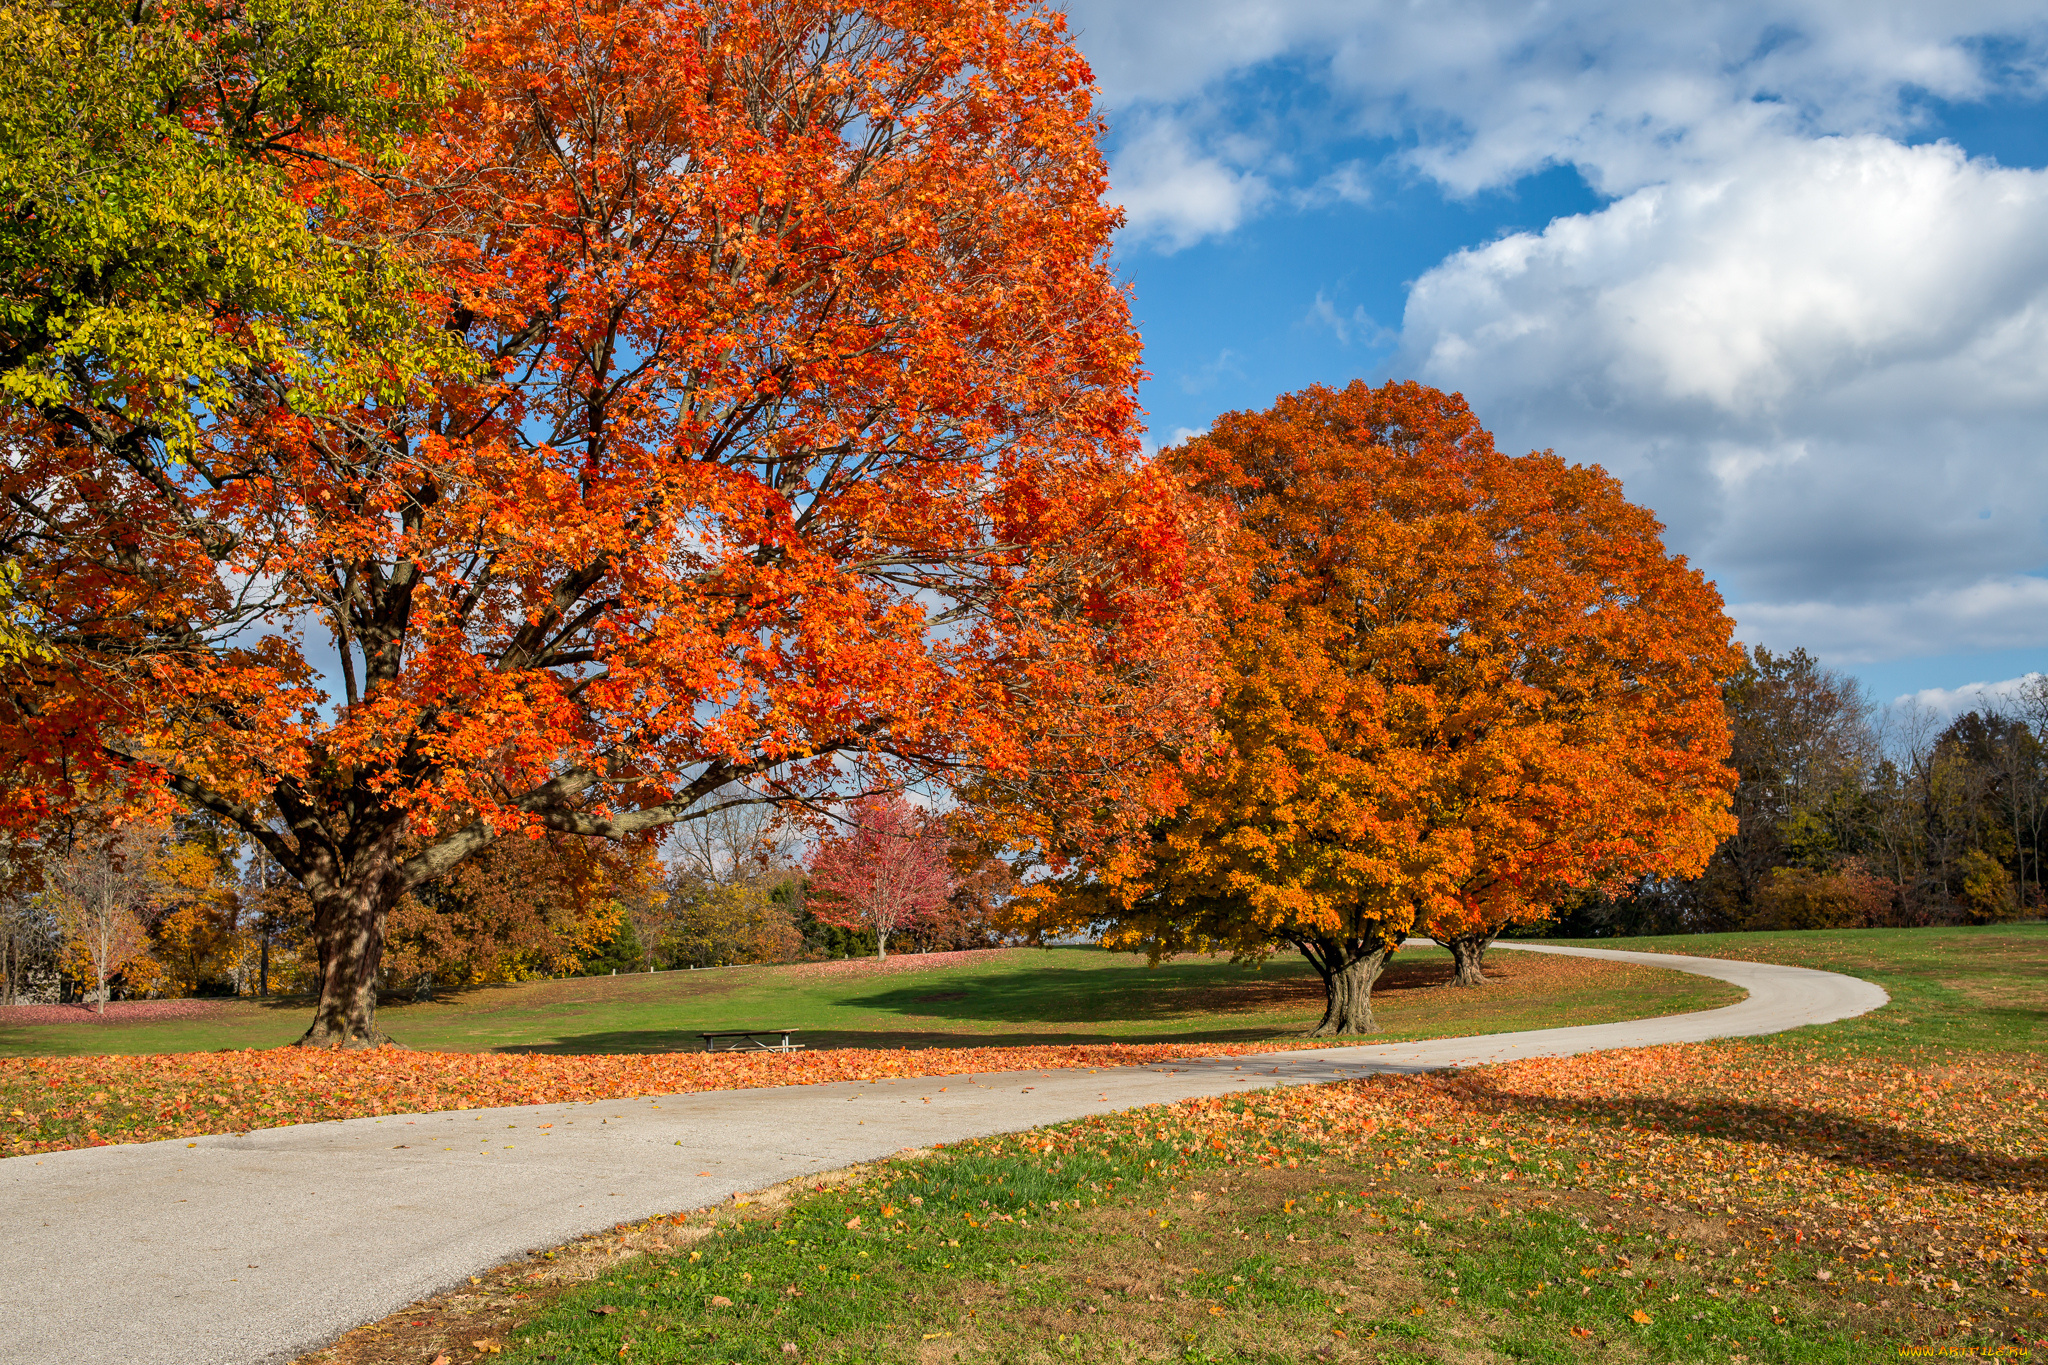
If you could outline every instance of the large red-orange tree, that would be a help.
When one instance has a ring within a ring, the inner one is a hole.
[[[1728,828],[1728,737],[1717,685],[1732,663],[1730,623],[1712,586],[1659,542],[1660,525],[1604,472],[1543,453],[1504,457],[1461,398],[1409,383],[1290,394],[1265,413],[1232,413],[1167,457],[1193,488],[1229,507],[1240,574],[1230,610],[1218,751],[1187,780],[1188,802],[1095,881],[1083,909],[1115,920],[1109,943],[1159,953],[1222,948],[1254,957],[1291,944],[1320,971],[1329,991],[1319,1035],[1371,1030],[1370,989],[1388,953],[1418,927],[1450,936],[1547,913],[1564,890],[1698,870]]]
[[[1054,12],[1019,0],[491,0],[459,7],[464,78],[429,124],[376,162],[286,127],[266,146],[291,162],[335,249],[391,262],[425,324],[455,344],[420,345],[417,371],[387,334],[327,365],[247,364],[210,379],[199,428],[128,409],[115,430],[10,410],[4,543],[25,562],[22,596],[57,657],[14,670],[5,733],[40,792],[160,792],[212,812],[258,841],[310,896],[321,978],[308,1044],[371,1045],[384,918],[401,897],[494,841],[541,831],[625,838],[733,800],[826,801],[903,782],[1141,760],[1193,717],[1178,485],[1143,464],[1134,439],[1137,340],[1107,259],[1111,229],[1089,74]]]

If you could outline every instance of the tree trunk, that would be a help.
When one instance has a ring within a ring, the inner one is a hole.
[[[886,952],[887,932],[877,929],[877,953],[878,961],[886,959]]]
[[[319,995],[312,1024],[299,1041],[298,1046],[358,1049],[397,1044],[375,1027],[376,989],[387,914],[402,892],[395,861],[386,850],[364,858],[345,880],[308,886],[313,904],[313,930],[319,955]]]
[[[1453,984],[1463,987],[1479,987],[1488,983],[1482,972],[1484,954],[1497,935],[1490,933],[1476,933],[1442,940],[1443,944],[1451,953],[1454,965]]]
[[[1393,943],[1382,940],[1319,938],[1296,943],[1298,948],[1322,976],[1326,992],[1326,1012],[1321,1022],[1309,1033],[1313,1037],[1371,1034],[1379,1031],[1371,1011],[1370,990],[1381,971]]]

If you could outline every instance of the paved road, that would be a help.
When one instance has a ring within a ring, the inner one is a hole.
[[[740,1192],[916,1147],[1072,1119],[1084,1115],[1254,1088],[1779,1031],[1851,1017],[1887,1003],[1885,991],[1854,978],[1797,968],[1668,955],[1501,944],[1686,970],[1741,985],[1749,998],[1722,1009],[1632,1022],[1426,1042],[1340,1047],[1106,1070],[1011,1073],[698,1093],[647,1099],[355,1119],[226,1136],[7,1158],[0,1169],[0,1360],[37,1365],[247,1365],[286,1358],[495,1264],[623,1221],[708,1205]]]

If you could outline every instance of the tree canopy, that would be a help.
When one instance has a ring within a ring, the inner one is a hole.
[[[1658,523],[1598,467],[1572,465],[1550,453],[1502,456],[1461,398],[1409,383],[1289,394],[1268,411],[1231,413],[1165,458],[1195,491],[1229,509],[1238,582],[1227,608],[1225,683],[1215,753],[1187,778],[1188,801],[1092,885],[1093,911],[1114,920],[1110,943],[1163,953],[1222,949],[1255,956],[1289,944],[1309,958],[1330,987],[1324,1034],[1370,1030],[1369,988],[1386,956],[1414,929],[1453,939],[1548,915],[1566,891],[1653,871],[1697,871],[1729,828],[1729,743],[1718,682],[1734,666],[1729,621],[1711,584],[1661,544]]]
[[[29,793],[163,793],[213,813],[256,841],[311,897],[322,984],[308,1043],[369,1045],[385,916],[403,896],[504,835],[625,837],[706,811],[736,781],[749,801],[814,802],[912,781],[1140,762],[1190,724],[1198,679],[1178,487],[1141,461],[1135,437],[1137,340],[1107,259],[1111,228],[1089,73],[1053,13],[1022,3],[504,0],[464,9],[456,81],[435,84],[432,42],[395,46],[394,75],[312,23],[274,29],[313,50],[306,118],[284,103],[258,137],[209,141],[188,87],[225,112],[242,85],[167,80],[109,109],[141,108],[256,183],[282,164],[299,244],[255,258],[351,262],[352,295],[216,279],[212,240],[245,215],[235,196],[194,199],[177,259],[130,271],[130,314],[213,320],[191,345],[63,359],[87,341],[19,322],[43,305],[13,303],[5,545],[24,565],[20,595],[56,657],[16,664],[1,727]],[[67,30],[46,44],[111,89],[124,58]],[[112,134],[78,140],[75,165],[118,179],[142,153]],[[22,244],[14,279],[50,281],[70,266],[61,241]],[[347,84],[341,118],[318,118],[321,72]],[[169,215],[167,179],[139,170],[137,196]]]

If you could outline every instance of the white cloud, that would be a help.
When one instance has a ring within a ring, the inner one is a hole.
[[[1415,141],[1411,163],[1459,193],[1503,183],[1550,164],[1577,164],[1600,189],[1618,194],[1664,178],[1675,167],[1711,165],[1763,134],[1901,131],[1911,120],[1908,90],[1959,100],[2040,82],[2048,15],[2035,0],[1747,0],[1646,10],[1633,0],[1531,5],[1525,0],[1242,0],[1067,0],[1073,28],[1113,107],[1172,106],[1209,93],[1226,79],[1283,57],[1329,83],[1357,127]]]
[[[2047,643],[2048,441],[2048,175],[1972,161],[1951,146],[1908,146],[1925,95],[1958,102],[2048,92],[2048,10],[2032,0],[1754,0],[1649,10],[1625,0],[1187,0],[1172,7],[1126,0],[1067,0],[1079,40],[1098,72],[1121,141],[1112,176],[1138,240],[1169,250],[1237,230],[1265,210],[1369,201],[1385,168],[1318,157],[1316,146],[1358,132],[1392,139],[1401,165],[1455,196],[1507,185],[1544,167],[1574,166],[1610,205],[1450,257],[1414,283],[1394,372],[1464,391],[1506,445],[1545,446],[1610,467],[1672,526],[1669,539],[1721,579],[1747,635],[1845,663]],[[1318,295],[1305,320],[1350,345],[1371,322]],[[1208,373],[1180,377],[1190,394],[1213,382]]]
[[[1516,351],[1552,378],[1571,370],[1603,400],[1630,394],[1766,423],[1826,390],[1872,372],[1937,365],[1970,351],[1969,364],[2019,378],[2030,404],[2047,372],[2031,348],[2041,337],[2030,307],[2048,280],[2048,177],[1972,162],[1948,145],[1907,147],[1878,136],[1809,141],[1771,140],[1708,173],[1641,190],[1596,213],[1557,220],[1542,235],[1523,234],[1455,256],[1417,282],[1409,313],[1429,329],[1433,368],[1462,368],[1453,353]],[[1921,407],[1929,384],[1954,379],[1952,363],[1901,394],[1893,372],[1875,398],[1890,410]],[[1583,375],[1588,342],[1602,361],[1597,380]],[[2001,337],[1994,323],[2018,324],[2020,333]]]
[[[1114,105],[1178,102],[1198,93],[1215,80],[1282,55],[1303,44],[1328,42],[1361,7],[1343,0],[1180,0],[1170,5],[1151,0],[1065,0],[1072,33],[1089,60],[1107,100]]]
[[[1411,163],[1458,193],[1503,184],[1550,164],[1575,164],[1604,193],[1624,193],[1685,170],[1716,165],[1764,136],[1901,130],[1910,120],[1909,89],[1965,100],[1984,94],[1994,81],[1974,40],[1987,33],[2014,34],[2037,47],[2048,33],[2039,5],[2008,0],[1940,5],[1797,0],[1663,7],[1651,13],[1629,0],[1595,0],[1556,6],[1501,0],[1455,0],[1423,10],[1390,4],[1368,6],[1366,23],[1346,33],[1332,65],[1334,77],[1358,103],[1364,125],[1385,133],[1422,132]]]
[[[1095,69],[1121,140],[1112,170],[1113,194],[1128,210],[1129,240],[1171,251],[1234,230],[1265,207],[1366,201],[1371,168],[1355,161],[1283,191],[1290,170],[1273,147],[1246,143],[1244,127],[1275,117],[1309,140],[1362,131],[1408,144],[1398,159],[1458,196],[1503,185],[1550,166],[1573,165],[1595,189],[1610,196],[1720,167],[1768,139],[1874,132],[1897,136],[1912,128],[1917,94],[1962,100],[2039,87],[2048,52],[2048,15],[2035,0],[1952,0],[1939,6],[1908,0],[1739,0],[1727,5],[1663,8],[1651,18],[1632,0],[1530,5],[1524,0],[1450,0],[1426,6],[1395,0],[1194,0],[1165,7],[1148,0],[1068,0],[1069,21]],[[1284,87],[1318,86],[1335,104],[1315,130],[1272,108],[1276,93],[1232,91],[1229,82],[1277,62],[1289,63]]]
[[[1911,147],[1868,135],[1826,140],[1771,139],[1716,170],[1634,192],[1604,209],[1452,256],[1417,281],[1409,296],[1399,371],[1464,393],[1509,446],[1554,446],[1570,458],[1603,462],[1672,526],[1672,540],[1720,575],[1744,622],[1768,627],[1767,644],[1804,644],[1843,662],[2048,640],[2048,582],[2027,576],[2048,557],[2048,173],[1996,167],[1944,145]]]
[[[1289,197],[1296,208],[1317,208],[1336,203],[1364,205],[1374,201],[1369,168],[1363,161],[1351,160],[1327,173],[1307,188],[1295,191]]]
[[[1271,186],[1261,176],[1238,169],[1218,156],[1196,152],[1180,121],[1159,117],[1144,124],[1124,141],[1110,164],[1111,198],[1125,207],[1127,240],[1150,241],[1171,252],[1206,237],[1231,232],[1271,196]]]
[[[1801,646],[1832,665],[1855,665],[1896,658],[1997,649],[2048,646],[2048,579],[2018,575],[1987,577],[1953,587],[1852,604],[1826,600],[1750,601],[1733,606],[1740,640],[1783,650]]]
[[[1900,696],[1892,704],[1896,707],[1909,707],[1936,714],[1944,719],[1952,718],[1970,711],[2005,712],[2013,708],[2023,688],[2042,675],[2031,673],[2017,678],[1994,682],[1973,682],[1953,689],[1931,688]]]

